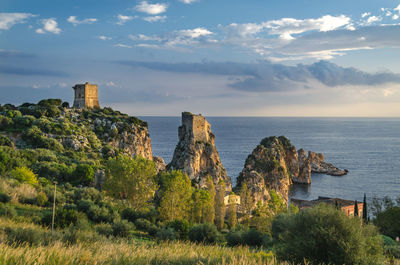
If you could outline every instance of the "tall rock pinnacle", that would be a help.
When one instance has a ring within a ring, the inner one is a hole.
[[[167,167],[169,169],[177,169],[187,173],[193,184],[200,188],[205,186],[207,176],[210,175],[212,177],[215,184],[222,180],[224,181],[227,187],[227,190],[231,190],[231,182],[224,167],[221,162],[215,143],[215,137],[211,130],[211,126],[203,116],[194,114],[187,112],[182,112],[182,125],[178,128],[179,141],[175,149],[172,161]]]

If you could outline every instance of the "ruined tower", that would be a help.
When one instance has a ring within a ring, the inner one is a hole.
[[[76,108],[98,108],[100,107],[98,97],[98,86],[95,84],[90,84],[87,82],[84,84],[76,84],[73,88],[75,92],[74,102],[73,107]]]

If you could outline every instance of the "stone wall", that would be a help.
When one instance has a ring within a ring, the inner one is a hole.
[[[184,112],[183,114],[182,112],[182,125],[186,127],[186,131],[191,132],[192,136],[195,141],[205,142],[206,143],[210,141],[209,134],[210,129],[210,125],[205,118],[201,115],[192,115],[194,114]]]

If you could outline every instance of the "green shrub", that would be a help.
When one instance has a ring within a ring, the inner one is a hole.
[[[157,232],[156,236],[159,240],[166,241],[172,241],[176,239],[177,239],[178,234],[177,233],[173,228],[169,227],[164,227],[166,228],[161,229]]]
[[[101,236],[96,233],[92,231],[83,231],[74,227],[70,226],[65,232],[62,238],[63,242],[68,244],[89,243],[93,243],[102,240]]]
[[[28,228],[18,227],[14,228],[10,227],[6,227],[5,230],[7,237],[7,243],[10,245],[18,245],[27,244],[31,246],[47,245],[53,240],[51,239],[56,239],[59,235],[55,232],[52,236],[51,233],[47,231],[43,231],[36,228]]]
[[[183,240],[184,240],[188,239],[189,229],[189,223],[185,220],[175,220],[167,223],[166,227],[168,228],[172,228],[177,234],[177,238]]]
[[[96,205],[92,205],[89,209],[87,213],[88,218],[93,221],[97,223],[105,222],[110,223],[112,223],[114,219],[118,217],[117,213],[113,211],[110,207],[104,207]]]
[[[204,223],[206,224],[200,224],[192,227],[189,231],[189,238],[192,242],[196,242],[210,244],[216,243],[220,240],[220,236],[216,226],[208,223]]]
[[[114,236],[125,237],[129,236],[131,231],[135,229],[135,226],[131,223],[126,220],[120,220],[122,221],[117,221],[112,224],[112,228],[113,234]]]
[[[0,146],[6,146],[13,147],[13,143],[8,137],[1,135],[0,136]]]
[[[107,223],[102,223],[95,225],[95,230],[98,234],[103,235],[108,237],[113,235],[113,228],[111,224]]]
[[[48,198],[46,194],[42,191],[40,192],[39,192],[36,198],[36,204],[39,206],[43,206],[48,202]]]
[[[227,241],[227,245],[233,247],[231,246],[236,246],[244,244],[243,243],[243,235],[244,231],[231,231],[227,234],[226,239]]]
[[[349,218],[342,212],[333,207],[322,204],[314,207],[305,209],[295,214],[286,214],[277,216],[272,223],[272,235],[278,244],[275,245],[277,257],[280,259],[295,263],[302,263],[304,259],[313,264],[382,264],[382,239],[377,230],[374,226],[363,224],[359,218]]]
[[[11,201],[11,197],[5,193],[0,192],[0,202],[3,203],[7,203]]]
[[[89,184],[93,183],[94,179],[94,174],[95,174],[94,170],[92,166],[87,164],[81,164],[77,166],[72,174],[72,177],[74,177],[70,180],[75,184],[89,185]]]
[[[54,223],[55,227],[59,228],[63,228],[67,227],[71,225],[75,225],[77,223],[78,219],[78,212],[75,210],[62,208],[64,209],[58,209],[55,214]],[[52,222],[52,213],[48,213],[42,217],[42,224],[47,225],[45,226],[50,226]]]
[[[262,246],[263,242],[263,234],[256,230],[250,229],[250,230],[244,233],[243,236],[243,244],[250,246]]]
[[[11,176],[21,182],[27,183],[28,184],[33,185],[38,183],[36,176],[32,171],[32,170],[24,166],[25,167],[18,167],[13,170],[10,172],[10,176]]]
[[[134,222],[137,229],[148,233],[150,235],[154,236],[158,231],[159,230],[157,226],[152,223],[148,220],[147,219],[139,218]]]
[[[0,203],[0,215],[9,218],[15,218],[17,215],[17,213],[14,207],[15,206],[7,205]]]

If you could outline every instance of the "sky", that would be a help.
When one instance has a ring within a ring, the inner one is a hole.
[[[45,98],[58,98],[73,103],[73,85],[86,82],[98,84],[100,104],[137,116],[179,116],[183,110],[210,116],[315,116],[338,117],[400,117],[400,0],[354,0],[350,1],[302,0],[154,0],[148,1],[116,0],[1,0],[0,8],[0,104],[10,103],[18,105],[27,102],[36,102]]]

